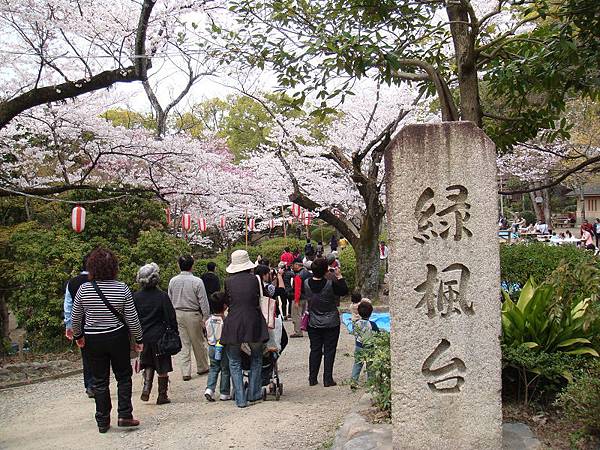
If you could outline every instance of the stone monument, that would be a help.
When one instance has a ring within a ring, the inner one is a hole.
[[[501,353],[499,340],[501,329],[499,246],[497,235],[497,194],[495,146],[485,134],[471,122],[445,122],[436,124],[410,125],[402,129],[389,147],[385,155],[387,211],[390,249],[389,265],[390,307],[392,318],[392,404],[393,442],[395,449],[474,449],[481,450],[502,449],[501,372]]]

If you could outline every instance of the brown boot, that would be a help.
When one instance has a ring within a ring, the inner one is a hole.
[[[171,402],[167,395],[169,378],[168,377],[159,377],[158,380],[158,392],[157,405],[171,403]]]
[[[145,368],[143,376],[144,376],[144,384],[140,398],[143,401],[148,401],[152,388],[153,381],[155,372],[154,368]]]

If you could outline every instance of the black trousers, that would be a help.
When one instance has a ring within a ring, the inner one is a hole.
[[[81,348],[81,355],[82,359],[83,371],[84,385],[86,390],[93,387],[93,378],[91,368],[89,361],[87,347],[83,347],[85,348]]]
[[[332,328],[308,328],[308,334],[310,342],[309,369],[309,382],[316,382],[322,358],[324,362],[323,379],[323,384],[329,384],[333,382],[333,369],[340,330],[339,326]]]
[[[128,331],[124,328],[111,333],[99,334],[89,334],[85,336],[87,352],[93,378],[93,387],[95,394],[96,412],[95,416],[99,427],[109,425],[112,406],[109,388],[111,366],[117,382],[118,418],[131,419],[133,409],[131,400],[132,392],[132,369],[130,359],[130,348]]]
[[[281,305],[282,315],[284,318],[288,315],[291,315],[292,307],[292,306],[294,299],[290,299],[286,297],[281,299]]]

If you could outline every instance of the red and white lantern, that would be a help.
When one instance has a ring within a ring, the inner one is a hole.
[[[72,227],[75,232],[80,233],[85,229],[86,210],[80,206],[76,206],[72,211],[72,218],[71,216]]]
[[[303,224],[306,226],[310,226],[312,221],[312,213],[310,212],[305,212],[307,213],[303,214]]]
[[[275,227],[275,223],[273,219],[270,219],[269,222],[269,227],[271,230]]]
[[[170,226],[172,221],[171,220],[171,213],[169,208],[165,208],[166,217],[167,225],[169,225]]]
[[[199,231],[203,233],[204,232],[207,230],[207,223],[205,218],[199,218],[197,219],[198,227]]]
[[[191,214],[188,213],[184,213],[182,216],[182,230],[186,231],[186,232],[190,230],[192,225],[192,219]]]
[[[226,224],[226,220],[225,216],[221,216],[220,219],[220,227],[221,229],[225,229]]]
[[[255,220],[254,218],[250,218],[248,221],[248,230],[250,231],[254,231],[255,227]]]
[[[292,203],[292,215],[297,218],[298,218],[301,216],[302,212],[302,208],[298,205],[294,203]]]
[[[342,217],[341,216],[341,211],[339,209],[335,208],[332,211],[334,216],[338,218]]]

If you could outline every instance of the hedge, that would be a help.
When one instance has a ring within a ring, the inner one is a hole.
[[[592,253],[573,246],[551,246],[541,243],[533,243],[531,244],[501,245],[500,251],[501,273],[501,280],[509,284],[515,283],[523,286],[532,275],[536,280],[543,280],[547,278],[554,269],[556,269],[563,260],[568,262],[581,263],[595,260]]]

